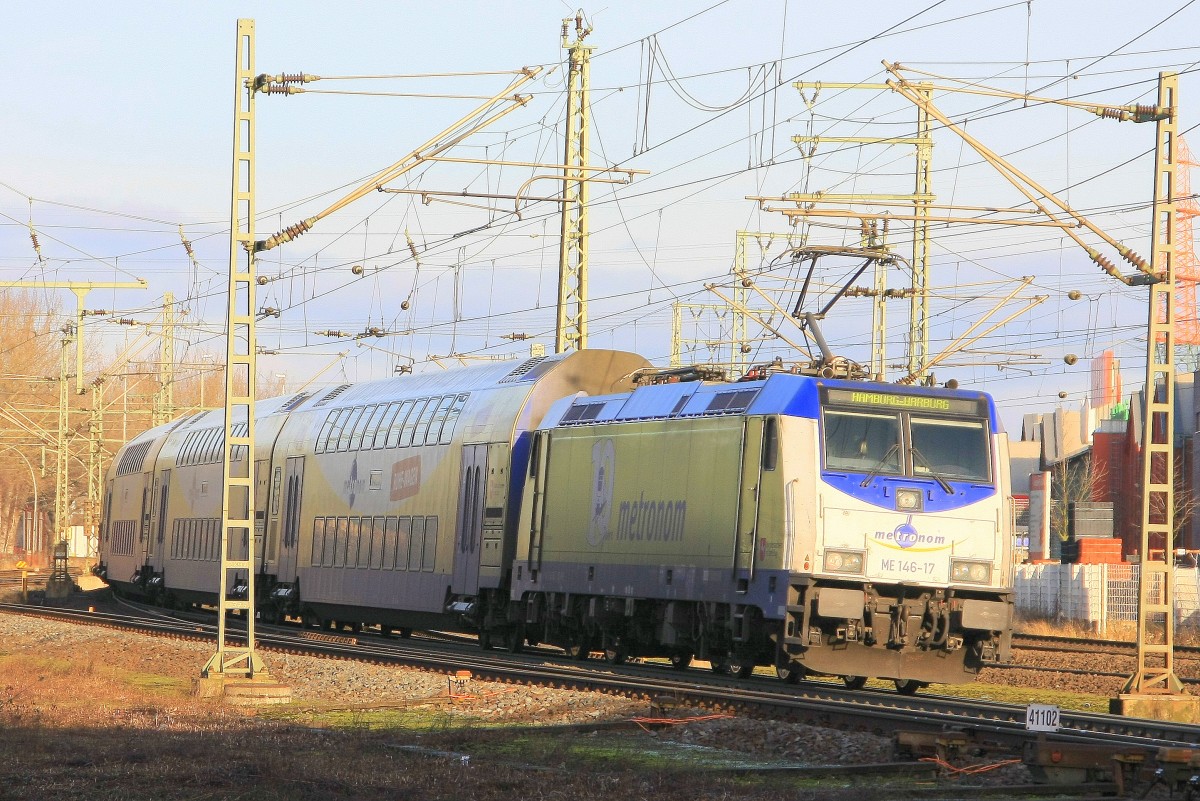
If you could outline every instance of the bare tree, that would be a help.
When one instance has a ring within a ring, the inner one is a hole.
[[[1094,461],[1090,452],[1086,452],[1075,457],[1063,460],[1051,466],[1052,494],[1054,501],[1051,508],[1051,535],[1064,542],[1068,539],[1070,503],[1091,502],[1100,495],[1106,481],[1106,471]]]

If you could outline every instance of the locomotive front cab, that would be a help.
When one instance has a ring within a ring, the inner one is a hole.
[[[1011,613],[1011,534],[1006,510],[1007,476],[997,443],[998,422],[989,398],[979,393],[887,388],[831,382],[821,387],[818,430],[821,470],[815,489],[819,515],[811,550],[797,555],[807,568],[792,577],[783,660],[795,659],[807,670],[846,676],[876,676],[894,679],[908,687],[931,682],[967,682],[985,662],[1007,659]]]

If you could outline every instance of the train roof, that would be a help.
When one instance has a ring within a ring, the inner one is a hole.
[[[632,371],[650,365],[642,357],[626,352],[595,349],[531,357],[521,361],[509,360],[421,373],[373,381],[346,383],[327,388],[255,400],[256,419],[299,411],[320,410],[429,395],[438,395],[501,387],[531,386],[561,365],[578,379],[580,375],[592,376],[592,384],[610,381],[603,387],[608,390],[629,379],[629,375],[619,376],[620,380],[614,379],[613,372]],[[215,408],[192,413],[140,433],[131,439],[128,445],[150,440],[180,429],[197,429],[223,425],[224,409]],[[240,422],[245,415],[235,415],[235,422]]]
[[[461,367],[440,371],[432,371],[367,382],[346,383],[305,395],[290,396],[274,410],[279,413],[346,406],[393,400],[415,396],[464,392],[513,385],[530,385],[576,353],[565,352],[551,355],[531,357],[522,361],[506,361]]]
[[[778,373],[762,380],[728,383],[683,382],[639,387],[631,392],[600,396],[567,398],[558,402],[544,418],[542,428],[564,427],[612,422],[750,414],[778,414],[814,418],[819,414],[819,388],[844,389],[876,395],[957,399],[975,402],[984,401],[994,431],[999,423],[992,400],[985,392],[968,390],[906,386],[873,382],[851,381]]]

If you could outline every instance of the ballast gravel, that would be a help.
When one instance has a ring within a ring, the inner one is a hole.
[[[655,727],[648,726],[645,736],[692,746],[704,746],[773,761],[802,765],[870,764],[892,761],[892,739],[867,732],[845,732],[800,724],[711,715],[703,710],[651,710],[645,702],[606,694],[511,685],[471,679],[464,685],[454,686],[447,675],[427,671],[269,652],[265,655],[272,677],[292,688],[293,703],[321,708],[436,707],[452,727],[457,719],[464,725],[492,724],[567,725],[654,718]],[[213,649],[209,643],[169,639],[148,639],[138,634],[0,613],[0,654],[26,651],[50,659],[101,660],[107,665],[131,671],[171,676],[181,680],[196,678]],[[989,777],[993,782],[1020,783],[1028,780],[1023,767],[1016,764]]]
[[[270,652],[266,657],[273,678],[291,687],[294,703],[365,708],[374,706],[440,704],[448,714],[490,722],[528,722],[543,725],[581,724],[655,716],[644,702],[605,694],[513,685],[470,679],[463,688],[452,686],[449,676],[426,671]],[[161,639],[149,640],[136,634],[14,615],[0,615],[0,640],[10,652],[31,651],[45,657],[85,658],[89,654],[103,654],[106,662],[125,660],[133,670],[152,670],[178,677],[196,676],[213,649],[208,643]],[[827,764],[888,761],[891,749],[891,740],[870,734],[844,733],[808,726],[740,718],[719,718],[686,723],[687,713],[671,713],[680,725],[658,730],[657,736],[684,742]],[[449,704],[447,698],[452,692],[461,696]]]

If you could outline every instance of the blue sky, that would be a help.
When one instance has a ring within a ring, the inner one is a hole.
[[[729,284],[736,230],[805,234],[810,244],[856,244],[854,232],[835,228],[790,229],[786,219],[745,198],[801,191],[912,191],[910,149],[823,146],[808,160],[792,144],[793,135],[909,136],[916,115],[908,102],[887,93],[824,90],[811,105],[792,85],[793,80],[881,81],[881,60],[901,62],[942,85],[958,78],[1014,91],[1115,103],[1150,102],[1159,70],[1181,70],[1181,130],[1192,125],[1200,6],[1190,2],[944,2],[860,3],[730,0],[692,3],[611,2],[584,10],[592,27],[592,160],[650,171],[627,184],[592,188],[591,345],[634,350],[663,365],[669,357],[672,304],[719,304],[705,283]],[[549,162],[561,159],[563,106],[561,21],[576,9],[560,2],[426,3],[91,3],[5,4],[0,21],[13,34],[0,56],[8,113],[0,123],[7,153],[0,169],[0,280],[148,280],[147,291],[94,291],[88,303],[149,322],[168,290],[188,312],[176,350],[185,361],[219,350],[227,238],[236,19],[256,20],[257,72],[307,72],[324,77],[310,89],[403,94],[492,94],[510,79],[503,75],[351,81],[338,76],[486,72],[544,66],[527,106],[453,151],[463,157]],[[529,352],[501,335],[520,331],[552,347],[558,240],[557,206],[495,200],[489,210],[374,192],[298,240],[261,257],[259,304],[282,312],[260,323],[261,370],[299,385],[343,350],[350,354],[323,381],[384,377],[399,363],[455,353],[490,358]],[[933,232],[931,350],[936,354],[1028,275],[1046,301],[936,372],[997,394],[1011,426],[1021,413],[1083,398],[1087,358],[1111,347],[1121,356],[1127,385],[1140,382],[1144,361],[1145,292],[1109,280],[1057,229],[940,226]],[[314,93],[258,99],[258,229],[264,236],[323,208],[365,176],[393,162],[471,108],[470,100]],[[938,91],[934,100],[955,120],[1119,239],[1148,255],[1152,127],[1102,121],[1082,111]],[[935,131],[933,183],[940,204],[1019,205],[1025,201],[949,131]],[[420,168],[395,187],[508,194],[544,170],[440,164]],[[869,302],[847,298],[837,305],[823,327],[835,350],[865,363],[869,358]],[[719,340],[728,319],[685,310],[685,339]],[[889,306],[889,361],[902,361],[908,307]],[[97,348],[115,352],[129,330],[97,323]],[[757,342],[752,358],[795,357],[781,342]],[[327,337],[314,331],[361,332],[372,325],[389,332],[382,338]],[[907,225],[897,222],[889,237],[898,254],[909,253]],[[843,261],[818,277],[832,285],[850,269]],[[685,357],[708,358],[709,346],[691,341]],[[550,195],[556,184],[538,178],[528,193]],[[194,265],[179,242],[179,225],[194,244]],[[27,226],[39,232],[43,261],[32,251]],[[779,254],[750,252],[755,268]],[[416,269],[405,233],[421,255]],[[779,271],[762,285],[783,287]]]

